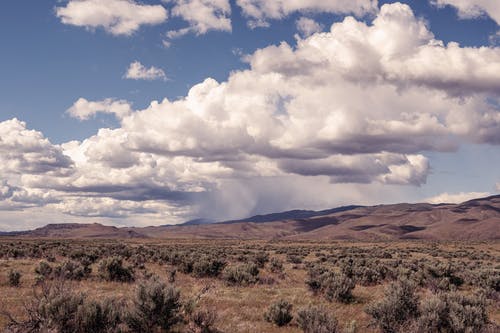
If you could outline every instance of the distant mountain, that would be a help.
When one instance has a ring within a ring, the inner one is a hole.
[[[112,226],[106,226],[98,223],[88,224],[64,223],[58,224],[49,224],[43,227],[28,231],[5,233],[1,236],[39,238],[143,238],[149,237],[136,231],[135,228],[120,228]]]
[[[187,226],[192,225],[200,225],[216,223],[216,221],[212,219],[200,218],[196,219],[193,219],[185,222],[179,225]]]
[[[464,240],[475,241],[500,239],[500,195],[476,199],[459,204],[441,204],[435,205],[426,203],[367,206],[347,206],[318,212],[303,210],[299,210],[263,215],[259,215],[238,221],[231,221],[216,223],[206,219],[191,220],[181,225],[164,226],[120,228],[95,224],[51,224],[31,231],[0,234],[10,237],[59,238],[171,238],[224,239],[274,239],[297,240],[388,240],[411,239],[448,240]]]
[[[234,220],[222,222],[219,223],[233,223],[250,222],[261,223],[278,221],[283,220],[304,219],[341,212],[350,210],[362,207],[362,206],[351,205],[325,210],[320,211],[304,210],[292,210],[279,213],[274,213],[263,215],[257,215],[247,218],[239,220]]]

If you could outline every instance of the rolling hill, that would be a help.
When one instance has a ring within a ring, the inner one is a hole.
[[[412,204],[400,204],[369,206],[347,206],[317,212],[313,211],[297,210],[256,216],[241,220],[212,223],[202,219],[182,225],[120,228],[98,224],[52,224],[30,231],[0,234],[0,236],[47,238],[184,238],[211,239],[278,239],[301,240],[387,240],[410,239],[445,240],[485,240],[500,239],[500,195],[472,200],[459,204],[440,204],[436,205],[424,203]]]

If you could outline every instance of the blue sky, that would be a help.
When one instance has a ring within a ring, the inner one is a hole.
[[[409,7],[387,1],[360,0],[350,7],[343,1],[311,1],[297,9],[284,0],[267,7],[265,1],[190,0],[154,1],[111,0],[106,6],[92,0],[54,1],[42,0],[33,2],[7,1],[0,12],[0,38],[2,45],[0,68],[0,117],[5,133],[0,132],[0,152],[8,162],[0,177],[4,195],[0,195],[0,229],[20,229],[43,223],[33,216],[51,217],[79,222],[97,221],[119,225],[173,223],[196,217],[223,219],[295,208],[325,209],[339,204],[434,200],[459,201],[473,196],[498,192],[500,153],[499,77],[490,71],[500,66],[499,25],[500,8],[475,0],[466,5],[456,0],[404,1]],[[328,96],[340,94],[335,84],[318,95],[326,101],[310,105],[322,111],[291,109],[308,104],[301,99],[313,94],[316,80],[329,78],[333,81],[347,80],[354,99],[373,98],[374,91],[395,95],[398,101],[378,105],[379,111],[369,111],[370,105],[355,105],[347,100],[333,106]],[[238,100],[267,108],[267,101],[282,98],[285,118],[272,117],[282,125],[283,137],[267,134],[266,121],[255,120],[249,107],[238,110]],[[372,38],[382,34],[389,41],[397,41],[398,50],[385,50],[385,43],[373,46],[373,41],[348,40],[338,35],[351,31],[343,19],[352,15],[357,23],[374,28],[376,19],[382,22]],[[127,6],[151,9],[156,18],[145,17],[138,26],[114,33],[102,11],[116,2],[117,7],[111,10],[117,21],[141,19],[141,12],[127,17]],[[209,78],[215,79],[220,86],[208,84],[202,88],[224,96],[226,116],[211,110],[200,112],[218,101],[187,97],[191,88]],[[381,56],[385,73],[367,67],[371,62],[346,65],[366,43]],[[173,119],[161,118],[167,125],[164,138],[160,122],[151,123],[155,137],[149,138],[148,121],[164,114],[149,106],[155,100],[168,112],[193,113],[199,118]],[[428,45],[428,52],[436,52],[431,40],[439,40],[450,61],[450,71],[437,74],[444,67],[429,57],[416,58],[420,49]],[[126,79],[127,69],[136,60],[146,69],[162,70],[166,78]],[[337,129],[335,125],[308,124],[307,117],[349,120],[345,123],[354,125],[352,132]],[[424,31],[410,30],[407,35],[390,36],[392,20],[405,20]],[[308,64],[316,59],[312,46],[326,59],[328,70],[311,72]],[[216,138],[211,142],[209,126],[226,130],[227,140]],[[399,128],[407,120],[419,129],[402,137]],[[118,116],[110,104],[119,100],[128,110],[125,116]],[[300,76],[311,85],[298,92],[296,85],[285,86]],[[432,107],[413,102],[421,96],[437,99]],[[229,131],[223,119],[246,119]],[[244,126],[256,146],[249,148],[248,139],[237,134]],[[339,44],[349,51],[347,58],[334,57]],[[322,31],[329,35],[328,45],[314,40]],[[145,137],[133,141],[139,121]],[[155,171],[141,173],[145,163],[155,163]],[[320,198],[312,200],[309,193],[320,185]],[[269,86],[261,91],[252,85],[258,79]],[[244,95],[235,88],[247,85],[253,95]],[[121,156],[110,145],[120,137]],[[51,157],[50,168],[40,168],[41,159]],[[105,182],[105,174],[115,174],[122,180]],[[302,159],[295,156],[310,151],[318,157]],[[167,32],[191,29],[172,39]],[[314,30],[299,31],[299,19]],[[302,192],[305,196],[284,194],[280,190]],[[460,43],[456,51],[446,46],[450,42]],[[329,30],[333,23],[339,24],[337,33]],[[280,76],[275,83],[269,81],[273,73]],[[286,41],[289,49],[274,47]],[[17,140],[23,134],[35,141]],[[98,130],[109,129],[106,139]],[[374,133],[353,133],[363,128]],[[259,18],[249,11],[257,7]],[[86,102],[75,108],[80,97]],[[411,65],[400,65],[412,57]],[[208,10],[197,17],[196,10]],[[84,4],[90,13],[81,13]],[[415,37],[415,45],[405,45]],[[355,149],[347,141],[362,146]],[[208,21],[206,12],[215,16]],[[218,207],[216,213],[206,207]]]

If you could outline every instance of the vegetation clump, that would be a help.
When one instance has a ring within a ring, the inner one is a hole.
[[[454,333],[469,332],[480,332],[485,328],[489,321],[486,309],[486,300],[484,295],[462,295],[455,292],[444,293],[434,296],[423,301],[420,307],[420,316],[418,320],[417,326],[420,332],[450,332]]]
[[[371,304],[367,307],[366,312],[373,317],[375,323],[384,333],[392,333],[399,332],[401,327],[417,316],[418,312],[418,299],[416,295],[416,288],[414,284],[407,280],[401,280],[389,285],[385,291],[384,298],[377,302]]]
[[[126,282],[130,282],[134,281],[134,271],[132,267],[125,267],[123,264],[123,259],[119,257],[111,257],[102,260],[99,262],[98,269],[99,274],[104,280],[109,281]]]
[[[19,287],[21,279],[21,273],[18,271],[14,270],[10,270],[8,274],[9,285],[13,287]]]
[[[228,284],[233,285],[247,285],[255,283],[258,281],[259,270],[257,266],[251,262],[247,264],[241,264],[233,266],[229,266],[224,269],[223,274],[223,278]]]
[[[293,318],[293,316],[291,312],[292,308],[292,304],[285,300],[282,299],[270,305],[267,311],[264,316],[267,321],[275,324],[278,326],[283,326],[288,324]]]
[[[206,257],[202,257],[193,264],[193,272],[195,276],[200,277],[215,277],[219,276],[221,272],[226,265],[225,261],[216,258]]]
[[[168,332],[178,323],[182,320],[180,313],[181,307],[180,294],[179,290],[156,279],[152,279],[143,283],[139,284],[133,303],[132,308],[127,317],[127,323],[133,333],[164,331]]]
[[[338,322],[335,317],[328,313],[324,308],[313,306],[309,306],[300,309],[297,314],[297,320],[298,326],[302,329],[304,333],[335,333],[340,332],[338,326]]]

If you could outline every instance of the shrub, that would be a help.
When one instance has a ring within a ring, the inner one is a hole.
[[[174,268],[167,270],[168,280],[168,282],[173,283],[175,282],[177,270]]]
[[[342,273],[330,272],[332,273],[328,273],[321,283],[321,287],[323,291],[326,298],[330,301],[334,300],[346,303],[352,300],[352,291],[356,285],[353,280]]]
[[[259,268],[255,264],[251,263],[249,264],[241,264],[239,265],[226,267],[223,272],[223,279],[227,282],[232,285],[247,285],[252,284],[258,281]]]
[[[45,261],[40,261],[38,265],[35,269],[35,273],[39,275],[41,277],[45,278],[49,277],[52,272],[52,267]]]
[[[500,293],[500,269],[482,269],[474,275],[471,279],[473,284],[478,286],[484,289],[488,294],[488,296],[493,296],[496,294]]]
[[[214,258],[204,257],[197,261],[193,265],[193,272],[195,276],[200,277],[215,277],[219,275],[226,264],[226,262]]]
[[[17,271],[13,270],[10,270],[8,274],[9,285],[13,287],[17,287],[20,285],[21,273]]]
[[[194,260],[187,256],[183,257],[179,264],[179,269],[182,273],[187,274],[189,274],[193,272]]]
[[[104,259],[99,262],[98,271],[100,275],[104,280],[108,281],[131,282],[134,280],[134,272],[132,267],[123,267],[123,260],[119,257],[112,257]]]
[[[263,268],[268,261],[269,261],[269,257],[268,253],[264,251],[260,251],[255,254],[254,260],[255,264],[260,268]]]
[[[269,322],[273,323],[279,326],[283,326],[289,323],[293,318],[291,312],[292,308],[292,304],[284,300],[280,300],[272,304],[271,304],[264,316],[265,320]]]
[[[135,298],[133,302],[133,306],[126,320],[130,328],[134,332],[154,332],[160,330],[168,331],[181,320],[179,313],[181,307],[180,298],[180,292],[172,286],[169,286],[155,279],[152,279],[143,283],[139,284]]]
[[[435,296],[431,296],[431,297],[422,302],[420,306],[420,316],[417,322],[417,327],[419,332],[439,332],[448,325],[447,322],[447,306],[445,301],[441,297]]]
[[[320,307],[310,306],[300,309],[297,314],[297,321],[300,328],[302,329],[304,333],[335,333],[339,332],[338,325],[336,318],[328,314],[326,310]]]
[[[308,276],[305,282],[309,289],[315,293],[317,293],[321,290],[323,278],[325,273],[327,272],[327,270],[320,266],[313,266],[309,268],[308,272]]]
[[[425,266],[423,271],[425,280],[428,285],[433,291],[442,290],[448,291],[462,285],[464,282],[462,278],[459,273],[459,268],[454,266],[450,263],[440,263],[435,263]]]
[[[482,295],[470,295],[466,296],[454,292],[450,293],[444,293],[425,300],[421,305],[420,310],[421,314],[417,326],[421,332],[447,332],[456,333],[479,332],[487,325],[489,321],[486,309],[486,298]]]
[[[122,319],[121,309],[124,307],[116,301],[111,299],[106,299],[101,303],[94,301],[86,301],[78,307],[75,316],[76,327],[75,332],[78,333],[85,333],[89,332],[98,333],[103,333],[120,332]]]
[[[67,260],[67,261],[63,262],[60,266],[56,267],[54,271],[56,275],[60,277],[65,279],[76,280],[81,280],[86,278],[90,275],[91,271],[90,267],[77,262]]]
[[[72,292],[64,283],[43,284],[39,293],[35,292],[34,296],[27,304],[25,308],[27,320],[21,321],[17,321],[9,314],[10,322],[7,327],[14,332],[46,332],[69,333],[108,333],[119,332],[120,324],[120,306],[112,301],[104,301],[102,304],[94,301],[88,301],[84,294]]]
[[[53,329],[57,332],[64,333],[72,333],[77,331],[76,314],[78,310],[84,303],[84,295],[70,292],[64,285],[54,285],[48,286],[43,286],[41,298],[40,296],[37,312],[38,311],[41,322],[49,329]]]
[[[201,309],[203,310],[198,310],[191,314],[190,331],[198,333],[207,333],[216,332],[214,325],[217,318],[217,314],[215,310],[211,309]]]
[[[297,255],[292,254],[288,254],[287,256],[287,260],[289,263],[298,264],[302,263],[303,259],[303,258]]]
[[[271,258],[269,267],[272,273],[283,273],[284,269],[283,265],[283,261],[280,260],[274,257],[272,258]]]
[[[407,280],[400,280],[390,285],[386,288],[384,298],[378,302],[370,304],[365,311],[373,317],[375,323],[380,327],[383,332],[389,333],[398,332],[399,328],[417,315],[418,309],[418,300],[415,294],[415,285]]]

